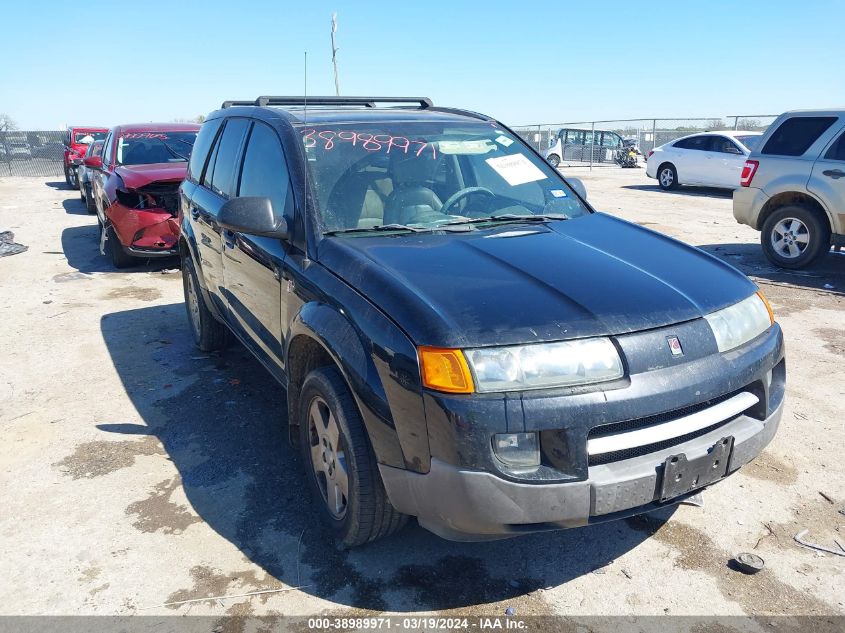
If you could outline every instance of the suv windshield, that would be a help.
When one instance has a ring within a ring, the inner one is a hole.
[[[91,137],[95,141],[100,140],[104,140],[107,133],[98,131],[81,131],[75,133],[73,143],[78,144],[85,143],[84,139],[87,137]]]
[[[572,218],[588,214],[588,209],[547,163],[533,155],[520,139],[490,123],[448,122],[392,122],[381,123],[341,123],[299,128],[309,163],[309,175],[315,192],[325,232],[364,231],[381,227],[432,229],[449,224],[471,223],[492,217],[547,216]]]
[[[169,131],[167,132],[146,132],[126,133],[119,138],[117,149],[116,162],[122,165],[133,165],[180,162],[188,161],[197,135],[196,131],[175,132]]]

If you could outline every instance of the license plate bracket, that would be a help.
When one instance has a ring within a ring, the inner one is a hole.
[[[733,435],[720,439],[704,456],[689,460],[684,453],[673,455],[667,458],[664,464],[660,501],[664,502],[681,495],[703,487],[721,479],[726,475],[729,459],[732,451],[734,440]]]

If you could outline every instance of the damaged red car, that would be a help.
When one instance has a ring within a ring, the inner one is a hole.
[[[200,126],[195,123],[122,125],[112,128],[106,137],[102,158],[90,157],[85,159],[85,165],[93,170],[92,189],[100,227],[100,252],[109,255],[115,268],[125,268],[149,258],[178,255],[179,222],[177,218],[179,185],[185,177],[189,158]]]
[[[73,189],[79,189],[79,184],[77,170],[89,145],[98,140],[103,140],[108,132],[108,128],[76,126],[68,128],[64,140],[63,165],[66,184]]]

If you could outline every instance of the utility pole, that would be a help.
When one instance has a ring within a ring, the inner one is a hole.
[[[331,28],[332,60],[334,69],[334,77],[336,92],[336,96],[340,96],[336,55],[338,50],[335,45],[335,34],[337,30],[337,13],[334,11],[332,15]]]

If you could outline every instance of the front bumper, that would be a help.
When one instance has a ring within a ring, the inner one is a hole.
[[[177,219],[164,209],[157,208],[141,209],[131,209],[115,201],[106,211],[106,217],[113,227],[123,249],[129,255],[141,258],[170,257],[179,255],[178,244],[180,229]]]
[[[685,443],[629,460],[591,467],[588,480],[569,483],[547,484],[516,483],[482,471],[467,470],[433,459],[429,473],[423,474],[381,465],[380,472],[391,503],[401,512],[417,516],[420,524],[443,538],[462,541],[486,540],[545,530],[576,527],[637,514],[680,502],[696,490],[663,503],[659,502],[662,466],[667,458],[683,452],[690,460],[704,455],[724,436],[733,436],[734,442],[727,469],[728,476],[758,455],[772,439],[779,425],[783,409],[783,399],[778,406],[764,421],[741,416],[723,427]]]
[[[429,473],[380,466],[389,501],[401,512],[418,516],[421,525],[444,537],[459,540],[487,539],[533,531],[579,526],[655,509],[664,495],[663,472],[667,458],[683,454],[690,462],[707,455],[722,438],[733,437],[731,455],[721,462],[726,476],[757,456],[776,433],[783,407],[786,371],[782,333],[777,323],[746,345],[720,354],[708,324],[701,318],[687,323],[614,337],[627,366],[626,378],[612,383],[567,390],[463,396],[427,392],[424,397],[431,458]],[[535,470],[523,473],[509,472],[494,456],[491,440],[494,433],[539,432],[542,464]],[[676,432],[636,444],[623,434],[639,429],[660,433],[668,423]],[[623,445],[603,451],[589,448],[591,440],[622,433]],[[684,354],[673,358],[665,339],[674,335],[684,342]],[[749,395],[754,403],[723,413],[723,406],[737,398],[747,403]],[[694,427],[689,421],[694,414],[708,422]],[[675,503],[684,497],[680,496],[666,503]]]

